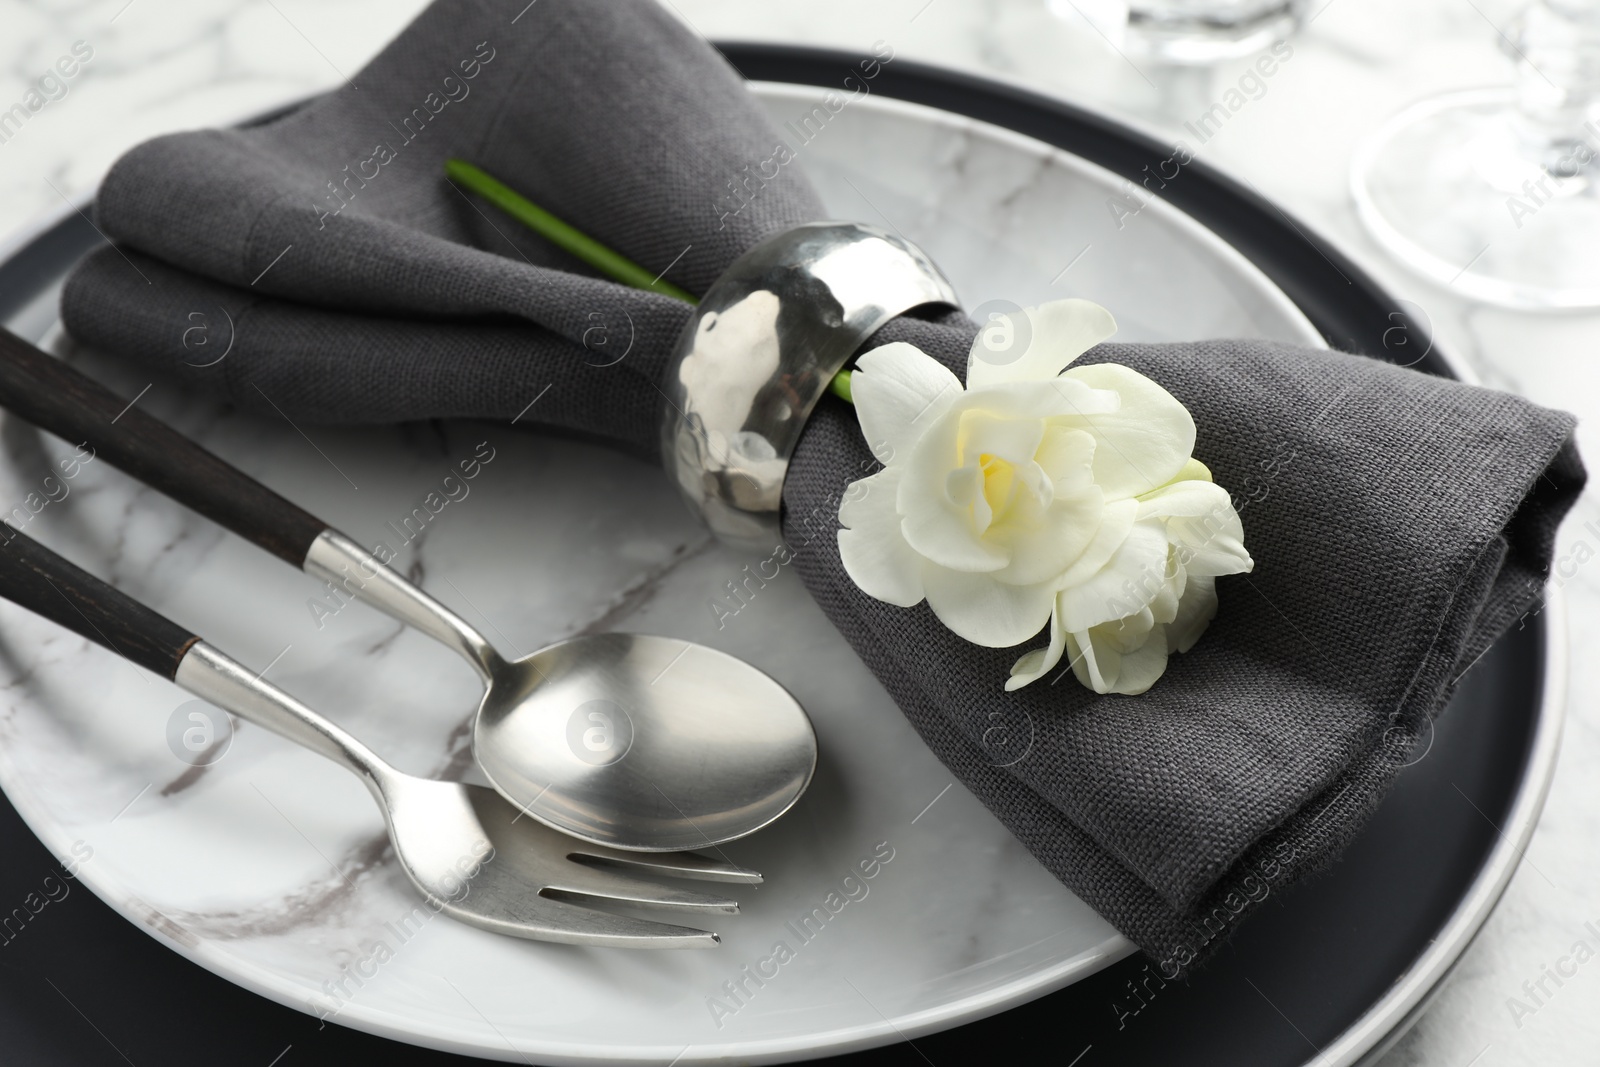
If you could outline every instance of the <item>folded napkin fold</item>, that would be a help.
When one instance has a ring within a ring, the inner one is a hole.
[[[1142,697],[1100,696],[1071,682],[1001,691],[1018,649],[983,649],[957,639],[926,608],[897,609],[862,594],[841,567],[835,535],[840,494],[872,459],[849,405],[826,397],[805,431],[786,481],[784,534],[804,583],[941,759],[1055,875],[1175,975],[1216,948],[1252,906],[1333,858],[1363,823],[1465,671],[1539,596],[1558,523],[1584,482],[1568,416],[1504,395],[1358,357],[1271,343],[1212,340],[1168,345],[1100,344],[1082,362],[1121,362],[1156,380],[1191,410],[1199,430],[1195,453],[1236,496],[1256,569],[1219,582],[1221,609],[1203,640]],[[690,309],[679,300],[614,284],[444,180],[444,159],[465,157],[593,237],[692,293],[702,293],[736,256],[765,236],[826,215],[797,166],[761,167],[781,145],[736,74],[710,47],[651,0],[542,0],[536,5],[438,0],[347,86],[264,124],[159,137],[128,152],[106,178],[95,207],[99,224],[121,247],[93,253],[73,272],[62,297],[63,322],[74,337],[160,370],[197,391],[295,421],[358,423],[456,416],[505,418],[587,435],[655,460],[662,369]],[[868,343],[909,340],[962,376],[976,325],[958,313],[898,318]],[[184,331],[195,311],[232,319],[232,349],[218,362]],[[858,64],[857,81],[875,76],[880,55]]]

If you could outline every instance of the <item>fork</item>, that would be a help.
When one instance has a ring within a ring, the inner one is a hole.
[[[630,853],[582,843],[527,818],[490,788],[407,775],[386,763],[351,734],[167,618],[4,523],[0,528],[0,596],[171,680],[194,695],[322,755],[357,774],[382,808],[390,840],[400,865],[431,907],[463,922],[498,933],[537,940],[626,948],[714,947],[720,940],[715,932],[609,912],[604,907],[677,911],[695,916],[737,913],[738,902],[691,890],[660,886],[633,873],[731,883],[760,883],[758,873],[693,853]]]

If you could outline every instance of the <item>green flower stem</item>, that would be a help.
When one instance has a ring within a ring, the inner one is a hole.
[[[553,243],[616,281],[636,288],[656,292],[696,306],[698,299],[686,291],[651,274],[644,268],[585,234],[527,199],[480,168],[463,160],[453,158],[445,160],[446,177],[485,198],[515,219]],[[851,404],[850,371],[840,371],[829,383],[828,390]]]
[[[686,291],[653,275],[649,271],[583,233],[525,198],[478,167],[458,159],[448,159],[444,165],[447,177],[488,200],[515,219],[614,280],[633,287],[656,292],[694,305],[698,300]]]

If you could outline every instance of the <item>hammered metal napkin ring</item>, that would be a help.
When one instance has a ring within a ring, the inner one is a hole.
[[[926,254],[903,238],[861,223],[823,222],[803,225],[768,238],[738,258],[705,294],[678,342],[663,381],[662,454],[665,467],[692,507],[722,542],[753,550],[771,549],[779,543],[782,491],[789,460],[806,422],[833,377],[868,338],[897,315],[923,305],[959,306],[952,286]]]

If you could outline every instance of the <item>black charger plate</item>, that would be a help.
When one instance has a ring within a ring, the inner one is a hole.
[[[1563,644],[1547,611],[1505,636],[1470,670],[1428,744],[1339,863],[1328,873],[1269,900],[1212,962],[1183,984],[1160,984],[1135,956],[1053,994],[982,1021],[902,1045],[828,1060],[833,1064],[952,1064],[1025,1054],[1082,1067],[1104,1064],[1343,1065],[1369,1062],[1403,1032],[1476,933],[1512,874],[1543,803],[1558,743]],[[241,989],[170,952],[76,885],[68,896],[27,921],[24,936],[0,935],[0,1062],[34,1065],[245,1064],[281,1067],[381,1062],[399,1067],[483,1062],[408,1046],[318,1021]],[[1234,245],[1288,294],[1334,347],[1456,378],[1460,374],[1406,309],[1336,250],[1314,240],[1281,210],[1197,160],[1160,194]],[[902,60],[882,69],[873,91],[1000,125],[1070,151],[1136,183],[1173,149],[1110,119],[1014,88]],[[46,299],[75,260],[101,240],[85,218],[72,212],[24,241],[0,266],[0,322],[34,334],[55,312]],[[860,58],[843,52],[728,43],[722,51],[749,79],[836,86]],[[9,805],[0,805],[0,920],[25,901],[57,864]],[[70,975],[73,1000],[52,979]]]

